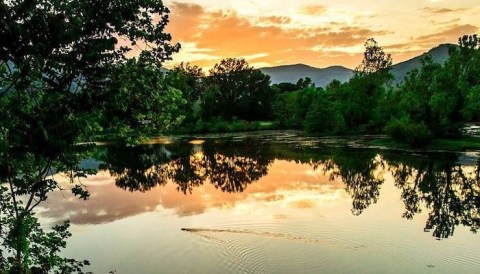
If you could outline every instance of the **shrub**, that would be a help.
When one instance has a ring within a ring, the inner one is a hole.
[[[431,140],[432,134],[426,125],[422,122],[418,123],[409,121],[409,118],[402,118],[400,119],[395,119],[389,122],[385,129],[386,133],[394,139],[401,142],[405,142],[411,145],[415,146],[419,146],[426,145]]]

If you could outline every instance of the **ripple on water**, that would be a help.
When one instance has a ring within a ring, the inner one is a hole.
[[[464,270],[464,273],[468,273],[469,270],[474,269],[478,270],[480,273],[480,263],[478,259],[478,254],[472,252],[467,250],[463,251],[462,249],[458,249],[455,253],[440,259],[438,259],[432,264],[439,268],[447,269]]]
[[[184,228],[183,230],[199,237],[213,244],[220,245],[223,249],[216,263],[223,264],[227,267],[229,272],[234,273],[291,273],[293,267],[307,273],[317,273],[319,269],[332,269],[336,267],[330,260],[327,251],[325,250],[336,246],[337,244],[328,239],[322,239],[299,234],[291,234],[284,232],[274,231],[265,231],[227,228],[223,229],[195,228]]]

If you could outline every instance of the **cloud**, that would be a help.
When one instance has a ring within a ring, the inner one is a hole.
[[[453,23],[457,23],[461,21],[461,19],[460,18],[456,18],[448,21],[441,21],[431,20],[430,23],[437,25],[439,24],[444,25],[452,25]]]
[[[169,8],[171,13],[169,18],[170,22],[167,27],[167,31],[173,34],[173,41],[189,41],[197,35],[197,29],[202,21],[202,17],[205,12],[200,5],[192,4],[188,4],[176,2],[173,2]]]
[[[439,31],[438,32],[413,38],[409,42],[388,45],[384,47],[386,51],[394,56],[394,63],[398,63],[398,60],[407,60],[424,53],[436,46],[447,43],[456,44],[459,38],[465,34],[469,34],[478,32],[479,28],[469,24],[462,25],[454,24],[453,25],[447,26]],[[457,22],[456,20],[452,20],[453,23]]]
[[[260,17],[258,21],[259,23],[263,23],[269,25],[283,25],[288,24],[292,22],[292,20],[290,17],[282,16],[269,16],[265,17]]]
[[[255,63],[267,65],[274,64],[279,60],[288,63],[308,63],[315,59],[317,65],[328,65],[340,61],[341,64],[353,67],[359,60],[351,58],[353,52],[348,52],[340,58],[330,52],[339,52],[343,48],[351,48],[363,44],[366,39],[388,33],[384,31],[378,31],[356,25],[332,24],[325,24],[318,26],[292,25],[290,17],[274,16],[260,17],[255,19],[243,17],[231,10],[208,11],[197,5],[174,3],[171,9],[172,15],[171,25],[167,31],[171,32],[174,40],[193,45],[197,48],[210,50],[201,53],[200,58],[193,58],[193,49],[189,47],[188,52],[194,64],[205,67],[212,67],[214,63],[219,62],[219,55],[223,58],[232,57],[244,57],[249,61],[249,56],[255,56]],[[314,10],[311,6],[310,13]],[[321,9],[316,7],[317,12]],[[258,54],[262,54],[261,59]]]
[[[183,46],[179,54],[174,55],[174,61],[167,65],[172,66],[183,61],[198,65],[207,70],[224,58],[235,57],[243,57],[255,67],[304,63],[318,67],[325,67],[333,65],[341,65],[352,68],[357,66],[361,60],[365,40],[372,37],[376,38],[393,56],[396,61],[403,61],[442,43],[456,43],[458,36],[477,32],[479,24],[474,14],[478,10],[467,5],[454,7],[441,4],[433,4],[429,7],[425,7],[420,3],[411,7],[412,20],[404,21],[405,17],[394,14],[386,16],[389,9],[380,5],[364,9],[360,8],[354,9],[342,8],[335,5],[311,5],[302,1],[279,8],[267,3],[261,4],[263,13],[245,13],[244,10],[235,9],[235,5],[197,4],[193,1],[181,0],[190,3],[171,2],[171,19],[167,29],[172,35],[175,42],[180,42]]]
[[[445,8],[429,7],[425,7],[423,10],[428,13],[433,14],[439,14],[456,13],[461,12],[467,10],[466,8],[456,8],[458,9]]]
[[[439,32],[431,34],[418,37],[415,42],[418,45],[437,45],[441,43],[449,43],[447,42],[456,43],[458,38],[466,34],[471,34],[476,32],[480,29],[478,27],[468,24],[460,25],[454,24],[445,29],[444,29]]]
[[[129,192],[117,187],[114,180],[107,171],[103,171],[84,180],[92,197],[87,202],[58,191],[53,192],[49,197],[49,202],[41,204],[42,209],[41,216],[59,221],[69,219],[74,224],[96,224],[107,223],[127,218],[147,212],[162,211],[168,211],[180,217],[201,214],[213,208],[233,208],[240,203],[254,204],[258,202],[265,203],[283,203],[294,194],[298,193],[319,199],[329,198],[340,191],[343,193],[344,184],[338,179],[331,181],[328,174],[321,172],[315,173],[310,165],[284,161],[277,161],[269,167],[269,174],[258,181],[253,182],[242,193],[226,193],[221,191],[207,181],[202,186],[195,188],[192,193],[186,195],[178,191],[176,184],[170,182],[166,185],[156,187],[145,193],[137,192]],[[296,208],[305,208],[312,207],[314,203],[307,201],[301,201],[301,196],[291,205]]]
[[[442,24],[455,23],[446,27],[438,32],[413,38],[411,40],[404,43],[392,44],[385,46],[385,48],[395,51],[399,51],[411,49],[421,50],[424,49],[430,49],[440,44],[451,43],[456,43],[458,40],[458,38],[466,34],[476,33],[479,29],[478,27],[468,24],[460,25],[456,24],[459,20],[452,20],[451,22],[437,23],[438,24]]]
[[[305,6],[301,9],[301,13],[307,15],[312,16],[316,16],[324,14],[327,11],[327,7],[319,5],[307,5],[309,6]]]

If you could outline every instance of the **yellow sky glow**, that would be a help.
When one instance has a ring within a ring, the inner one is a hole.
[[[174,41],[182,43],[182,48],[166,66],[171,67],[183,61],[192,63],[208,69],[223,58],[234,57],[242,57],[256,67],[284,65],[302,63],[317,67],[325,67],[333,65],[341,65],[352,68],[360,63],[364,40],[374,37],[387,52],[392,54],[395,63],[406,60],[422,53],[442,43],[456,43],[458,37],[464,34],[478,33],[480,26],[480,2],[476,0],[405,0],[401,1],[349,0],[330,1],[322,0],[273,0],[269,1],[249,0],[236,1],[232,0],[215,1],[211,0],[194,1],[190,0],[164,1],[171,11],[170,22],[166,30],[172,34]]]

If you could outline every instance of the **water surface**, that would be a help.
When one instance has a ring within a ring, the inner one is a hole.
[[[65,252],[66,256],[90,260],[94,273],[221,273],[475,273],[479,270],[480,238],[475,234],[480,224],[480,195],[478,154],[474,152],[461,153],[394,151],[382,148],[363,148],[352,138],[346,139],[306,137],[290,132],[221,135],[197,137],[185,136],[167,140],[163,138],[135,148],[109,146],[99,147],[83,165],[98,169],[98,174],[83,180],[91,195],[89,201],[81,201],[59,192],[53,194],[39,211],[44,223],[55,223],[68,219],[72,222],[72,237]]]

